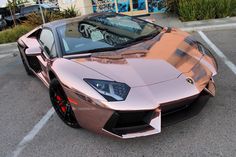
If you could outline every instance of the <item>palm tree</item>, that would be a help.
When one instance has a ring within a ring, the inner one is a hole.
[[[10,10],[11,15],[13,20],[14,26],[16,26],[16,18],[15,14],[16,10],[16,0],[12,0],[12,2],[9,1],[11,0],[8,0],[8,6]]]

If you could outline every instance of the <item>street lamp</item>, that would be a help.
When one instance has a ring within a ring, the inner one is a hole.
[[[45,20],[43,12],[41,5],[40,0],[37,0],[39,5],[41,16],[42,16],[43,24],[45,24]]]

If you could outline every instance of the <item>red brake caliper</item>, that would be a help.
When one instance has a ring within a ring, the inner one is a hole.
[[[59,105],[63,113],[67,112],[66,111],[66,106],[64,105],[61,97],[57,95],[56,98],[58,102],[59,100]]]

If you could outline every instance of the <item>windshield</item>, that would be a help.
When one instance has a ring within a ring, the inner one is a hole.
[[[57,29],[62,47],[65,55],[78,54],[88,52],[94,52],[110,50],[116,49],[123,48],[136,43],[145,39],[149,39],[155,36],[160,33],[161,27],[155,25],[141,20],[133,17],[113,14],[109,15],[103,15],[91,17],[84,19],[84,20],[71,23],[58,27]]]

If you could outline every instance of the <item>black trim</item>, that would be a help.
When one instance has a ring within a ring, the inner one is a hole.
[[[149,125],[150,122],[154,114],[154,111],[152,110],[148,110],[150,111],[117,111],[113,113],[113,114],[107,122],[104,127],[104,129],[119,136],[121,136],[125,134],[138,132],[144,130],[150,130],[154,129],[153,127]]]
[[[141,17],[146,17],[152,15],[149,13],[145,14],[137,15],[131,16],[134,17],[138,18]]]
[[[204,91],[202,91],[200,95],[191,102],[190,100],[188,104],[185,104],[176,108],[174,108],[170,110],[163,112],[162,113],[161,121],[162,127],[164,127],[168,126],[173,125],[180,122],[191,118],[195,116],[201,112],[204,107],[207,103],[209,99],[211,96],[207,93]]]
[[[26,56],[28,62],[30,67],[36,72],[34,73],[38,73],[42,71],[41,65],[37,57],[33,56]]]

